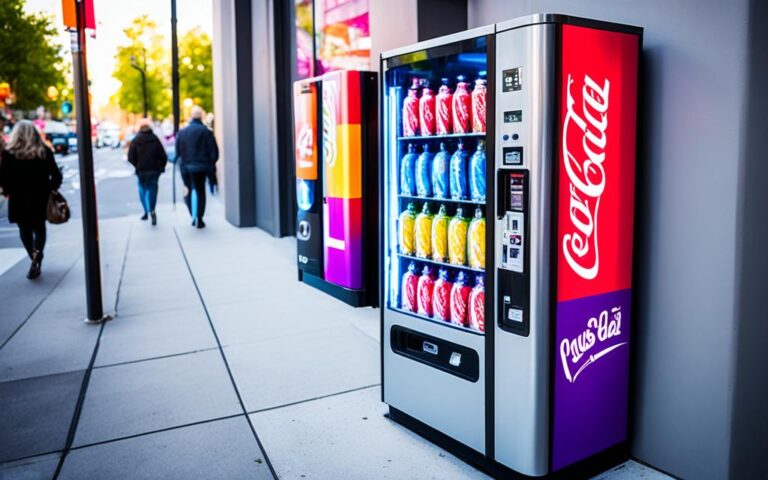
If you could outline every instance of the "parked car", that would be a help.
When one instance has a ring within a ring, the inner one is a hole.
[[[51,145],[55,153],[59,153],[65,155],[69,153],[70,146],[69,143],[70,131],[64,123],[55,121],[47,121],[45,124],[45,129],[44,131],[46,138]]]
[[[96,146],[98,148],[106,147],[117,148],[121,147],[120,132],[118,127],[109,126],[109,127],[98,128]]]
[[[78,151],[78,145],[77,136],[75,132],[70,132],[68,139],[69,151],[71,153],[77,153]]]

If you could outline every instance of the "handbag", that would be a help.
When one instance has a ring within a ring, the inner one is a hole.
[[[47,221],[53,224],[62,224],[67,222],[70,218],[71,212],[66,200],[58,191],[52,191],[49,196],[47,208]]]

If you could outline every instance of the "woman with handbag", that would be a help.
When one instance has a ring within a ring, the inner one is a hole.
[[[8,200],[8,218],[10,222],[18,224],[21,240],[31,259],[31,263],[27,278],[34,279],[40,276],[46,236],[46,224],[49,202],[52,192],[56,192],[62,183],[62,176],[51,149],[46,146],[39,132],[32,122],[23,119],[15,125],[7,145],[0,158],[0,186]]]

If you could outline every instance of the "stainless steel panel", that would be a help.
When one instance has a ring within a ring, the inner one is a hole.
[[[496,24],[496,32],[499,33],[520,27],[546,23],[563,23],[567,18],[567,16],[562,14],[546,13],[534,14],[515,18],[507,21],[501,22]]]
[[[485,355],[485,337],[405,315],[382,306],[384,313],[384,333],[382,339],[384,350],[384,402],[402,411],[481,453],[485,453]],[[395,353],[391,348],[390,333],[393,325],[398,325],[477,350],[480,361],[480,379],[474,383]]]
[[[434,47],[444,45],[487,35],[494,33],[494,25],[480,27],[428,40],[407,46],[382,52],[381,58],[385,59]]]
[[[494,321],[489,323],[494,329],[494,367],[495,460],[519,472],[533,476],[545,475],[548,471],[550,332],[549,304],[550,294],[550,223],[553,156],[554,68],[555,25],[537,24],[505,31],[497,35],[496,82],[499,87],[496,96],[497,138],[494,156],[497,168],[503,169],[502,150],[505,146],[518,145],[523,147],[524,168],[529,170],[529,238],[525,239],[529,244],[530,308],[530,333],[527,338],[501,329],[496,320],[501,313],[496,310]],[[502,71],[518,67],[522,70],[522,90],[502,92]],[[523,109],[523,121],[518,124],[504,124],[504,111]],[[501,264],[501,244],[497,239],[495,252],[496,266]],[[516,132],[520,137],[518,142],[503,141],[502,136]],[[502,231],[501,223],[495,214],[497,235]]]

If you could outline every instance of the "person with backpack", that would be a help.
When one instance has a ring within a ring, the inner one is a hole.
[[[21,120],[15,125],[5,149],[0,155],[0,183],[3,193],[8,199],[8,221],[17,224],[21,240],[31,260],[27,278],[34,279],[40,276],[44,249],[47,235],[46,224],[48,206],[51,193],[58,190],[62,183],[62,176],[51,149],[45,144],[39,131],[31,121]]]
[[[179,131],[176,141],[176,153],[180,163],[181,172],[186,188],[184,199],[193,219],[192,224],[198,228],[204,228],[205,224],[203,220],[206,204],[206,181],[215,171],[215,165],[220,155],[214,134],[202,122],[204,111],[198,106],[194,106],[191,111],[191,120],[185,128]]]
[[[134,166],[138,181],[139,196],[144,210],[141,220],[147,220],[150,216],[152,226],[157,224],[156,206],[158,193],[158,184],[160,175],[164,172],[167,162],[167,155],[161,142],[152,130],[150,120],[144,119],[139,122],[139,131],[131,142],[128,153],[128,161]]]

